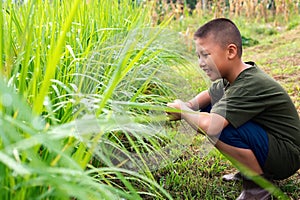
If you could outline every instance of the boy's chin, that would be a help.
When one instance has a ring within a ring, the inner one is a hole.
[[[221,79],[221,77],[217,76],[211,76],[208,78],[212,81],[215,81]]]

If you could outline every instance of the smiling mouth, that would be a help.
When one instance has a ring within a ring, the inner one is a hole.
[[[210,69],[201,69],[207,74],[208,74],[213,70]]]

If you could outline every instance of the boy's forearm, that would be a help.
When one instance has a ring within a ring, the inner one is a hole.
[[[196,112],[192,110],[188,111],[183,111],[182,114],[182,119],[184,119],[192,128],[198,132],[203,134],[207,134],[208,129],[210,122],[209,118],[209,114],[207,113],[202,113]]]
[[[196,96],[192,99],[187,102],[186,101],[186,105],[191,109],[194,110],[198,110],[202,109],[208,105],[210,104],[211,100],[211,99],[207,90],[203,91]]]
[[[188,108],[183,108],[182,117],[188,124],[190,124],[193,129],[194,129],[198,132],[212,136],[218,135],[228,124],[227,120],[225,119],[221,116],[220,115],[200,112],[196,112]]]

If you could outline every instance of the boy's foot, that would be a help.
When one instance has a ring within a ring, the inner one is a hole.
[[[243,175],[239,172],[235,173],[234,173],[223,175],[222,178],[223,181],[241,181],[243,179]]]
[[[237,200],[270,200],[271,198],[271,196],[269,192],[261,188],[254,188],[256,189],[252,188],[254,189],[244,190],[243,190],[239,197],[238,196]]]
[[[271,198],[271,194],[266,190],[262,188],[252,181],[251,180],[243,179],[243,188],[242,192],[237,199],[238,200],[270,200]]]

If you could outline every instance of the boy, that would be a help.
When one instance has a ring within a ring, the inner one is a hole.
[[[238,29],[234,23],[228,19],[223,18],[219,18],[206,23],[195,32],[194,37],[196,45],[196,49],[199,59],[199,65],[213,82],[208,90],[202,92],[188,102],[184,102],[177,100],[168,104],[169,107],[180,109],[182,113],[168,113],[174,119],[184,119],[196,130],[204,131],[208,136],[214,140],[216,148],[228,158],[232,158],[248,168],[257,175],[271,180],[276,179],[284,179],[294,174],[300,167],[300,125],[299,116],[289,96],[279,84],[258,68],[254,62],[243,62],[241,58],[242,56],[242,41],[240,33]],[[249,179],[245,177],[243,179],[243,190],[238,199],[268,199],[271,197],[270,193],[259,186]],[[209,113],[199,112],[196,110],[207,108],[210,104],[212,107]]]

